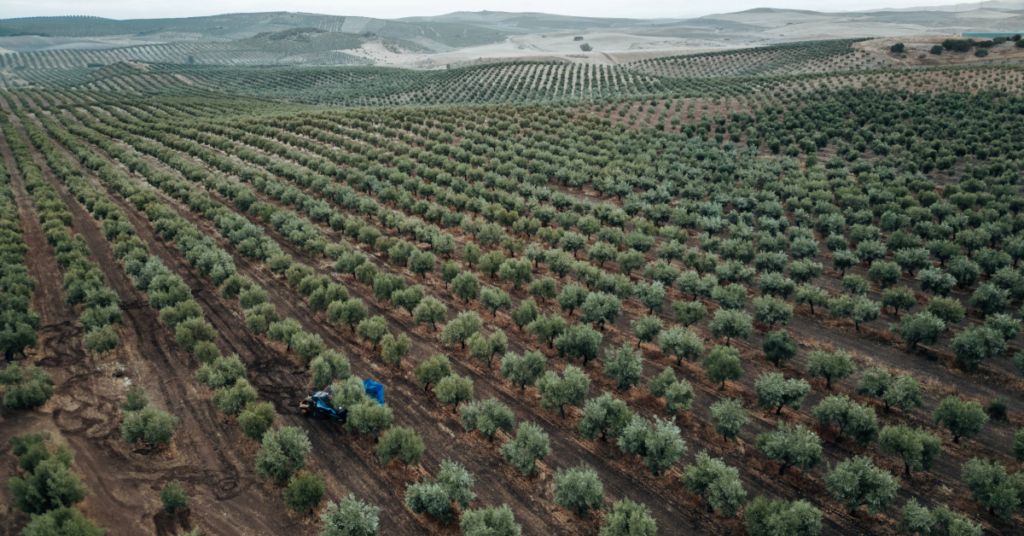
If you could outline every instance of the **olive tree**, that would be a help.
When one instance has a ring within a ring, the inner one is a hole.
[[[651,342],[660,334],[663,326],[663,322],[659,317],[644,315],[635,320],[631,321],[631,327],[635,336],[637,337],[637,347],[639,348],[642,342]]]
[[[463,349],[466,347],[466,341],[482,327],[482,321],[479,316],[475,311],[466,311],[458,314],[457,317],[449,322],[442,331],[441,338],[443,344],[451,346],[459,343]]]
[[[554,477],[555,492],[554,499],[556,504],[573,510],[577,515],[586,516],[592,511],[600,508],[604,496],[603,485],[596,471],[585,463],[566,470],[559,468]]]
[[[764,338],[762,348],[765,353],[766,360],[772,363],[777,367],[796,356],[798,346],[796,341],[784,330],[768,332]]]
[[[986,359],[992,358],[1004,352],[1006,347],[1006,342],[1001,333],[989,327],[979,326],[969,326],[963,331],[957,334],[950,343],[950,348],[956,356],[956,361],[968,370],[974,370]]]
[[[413,309],[413,319],[418,324],[430,324],[430,331],[437,331],[437,322],[443,322],[447,317],[447,306],[438,299],[432,296],[425,296]]]
[[[991,514],[999,516],[1003,521],[1007,520],[1017,511],[1021,509],[1022,503],[1019,498],[1024,488],[1024,477],[1019,473],[1008,475],[1005,467],[1000,463],[985,459],[973,458],[962,465],[962,477],[972,494],[972,498],[979,506],[988,510]]]
[[[125,441],[131,444],[139,441],[149,446],[164,446],[169,445],[180,420],[175,416],[152,405],[148,405],[140,410],[127,413],[121,427],[122,435]]]
[[[491,441],[498,430],[504,430],[507,434],[512,431],[514,423],[514,415],[510,409],[496,399],[492,398],[465,404],[461,407],[460,414],[464,430],[478,430]]]
[[[768,296],[761,296],[753,300],[754,309],[755,311],[754,320],[760,323],[768,325],[771,330],[777,322],[783,325],[788,324],[792,318],[793,314],[792,306],[783,300],[779,298]]]
[[[7,482],[13,498],[13,505],[18,509],[31,514],[40,514],[64,506],[70,506],[81,502],[89,490],[77,474],[71,471],[73,456],[69,449],[61,449],[57,454],[51,455],[47,453],[45,458],[39,461],[21,477],[13,477]],[[23,454],[21,462],[25,464],[25,458]]]
[[[514,515],[511,508],[506,505],[496,508],[488,505],[486,508],[466,510],[462,515],[460,529],[463,536],[519,536],[521,532],[521,526],[515,523]]]
[[[376,453],[381,464],[388,465],[392,460],[397,459],[406,467],[418,464],[424,452],[425,448],[422,438],[410,427],[392,427],[381,436],[378,443]]]
[[[822,429],[831,427],[834,422],[838,427],[837,442],[847,433],[854,437],[858,445],[866,445],[872,438],[877,431],[877,417],[873,408],[859,404],[844,395],[835,395],[824,398],[813,410],[812,414]]]
[[[335,503],[330,501],[321,514],[320,519],[321,523],[319,536],[377,536],[379,528],[379,516],[380,508],[356,499],[353,493]]]
[[[968,520],[960,515],[951,511],[945,505],[941,505],[931,510],[927,508],[920,506],[916,499],[910,498],[902,509],[897,529],[902,534],[917,534],[921,536],[933,534],[945,534],[961,536],[982,536],[983,530],[981,526]],[[942,50],[941,45],[938,50]]]
[[[705,451],[701,451],[697,456],[694,464],[686,467],[681,478],[683,484],[691,494],[703,497],[707,504],[709,513],[717,511],[724,517],[731,517],[735,516],[747,495],[739,478],[738,470],[725,464],[721,459],[713,458]]]
[[[777,535],[796,536],[816,536],[820,533],[822,526],[822,515],[820,511],[809,503],[803,500],[789,501],[781,499],[769,499],[759,495],[754,500],[747,504],[744,510],[745,526],[750,536],[773,536]]]
[[[945,329],[945,322],[941,319],[929,312],[924,312],[904,316],[899,324],[890,325],[890,330],[899,335],[906,343],[909,349],[914,349],[919,343],[928,344],[933,344],[937,341],[939,336]]]
[[[601,396],[587,401],[583,408],[583,417],[580,421],[578,427],[581,436],[589,439],[598,438],[605,442],[609,435],[617,437],[632,419],[632,413],[628,408],[625,401],[614,398],[610,393],[605,392]]]
[[[964,401],[954,395],[949,395],[942,400],[933,412],[933,420],[947,429],[953,434],[953,443],[959,443],[961,438],[971,439],[978,435],[990,419],[980,404],[973,401]]]
[[[557,409],[560,415],[564,416],[564,409],[565,405],[579,406],[583,401],[589,389],[591,379],[580,369],[572,365],[567,365],[561,377],[555,371],[548,371],[541,377],[536,382],[538,392],[541,397],[541,404],[545,407],[551,409]]]
[[[288,508],[298,513],[302,513],[317,507],[320,503],[326,490],[325,483],[321,474],[303,470],[292,477],[285,492],[285,503]]]
[[[613,504],[611,511],[605,515],[605,522],[598,536],[655,536],[657,532],[657,525],[648,508],[644,505],[633,502],[627,497]]]
[[[741,363],[738,350],[733,348],[716,345],[709,353],[702,363],[708,374],[709,380],[713,383],[721,383],[719,390],[724,390],[726,380],[738,381],[744,373]]]
[[[826,388],[831,388],[832,382],[848,378],[856,372],[857,368],[849,354],[841,350],[833,352],[827,352],[819,350],[811,353],[808,357],[807,369],[808,373],[812,377],[822,377],[826,379]]]
[[[728,398],[713,403],[710,407],[710,418],[714,427],[716,432],[728,440],[735,440],[739,435],[743,427],[750,423],[750,419],[742,405],[742,400]]]
[[[272,479],[282,483],[287,481],[293,473],[304,468],[306,464],[306,455],[311,451],[311,444],[304,429],[296,427],[282,427],[281,429],[268,431],[264,434],[261,446],[256,456],[256,468],[257,476],[262,479]]]
[[[542,314],[526,325],[525,331],[536,338],[542,344],[547,344],[549,348],[553,348],[555,340],[566,331],[568,324],[566,320],[558,314],[552,313],[550,316]]]
[[[528,351],[522,354],[518,354],[510,352],[505,354],[501,363],[501,370],[502,376],[506,378],[515,385],[519,385],[524,390],[526,385],[531,385],[543,374],[546,369],[546,359],[540,351]]]
[[[672,306],[675,321],[680,323],[685,326],[689,326],[696,323],[708,315],[707,307],[702,303],[698,301],[673,301]]]
[[[521,422],[514,438],[502,445],[501,450],[503,455],[508,463],[519,470],[524,475],[531,475],[537,472],[536,461],[546,456],[550,450],[550,443],[548,434],[536,423]]]
[[[875,515],[887,509],[898,492],[898,478],[894,477],[886,470],[876,467],[870,457],[855,456],[841,462],[824,476],[824,481],[827,488],[836,500],[842,503],[852,512],[861,505],[867,505],[870,514]]]
[[[879,434],[879,446],[884,453],[899,455],[904,463],[906,475],[910,475],[912,469],[918,471],[929,470],[941,453],[941,441],[939,437],[921,428],[911,428],[905,425],[884,426]]]
[[[596,358],[603,337],[601,333],[595,330],[589,324],[577,324],[568,328],[554,340],[554,346],[560,357],[575,358],[582,358],[584,367],[591,360]]]
[[[709,325],[712,335],[717,338],[726,337],[726,346],[730,346],[731,338],[741,338],[746,339],[750,334],[752,330],[752,320],[750,315],[737,310],[723,309],[719,309],[715,314]]]
[[[435,479],[427,479],[407,485],[406,494],[406,505],[415,513],[427,513],[436,517],[445,525],[450,524],[454,517],[455,512],[453,504],[457,504],[462,508],[466,508],[475,495],[471,490],[475,479],[462,465],[445,459]]]
[[[414,369],[414,374],[420,387],[425,390],[442,379],[452,374],[452,368],[448,357],[443,354],[433,354],[426,360],[420,362]]]
[[[760,376],[755,382],[755,392],[759,406],[764,409],[775,410],[776,414],[781,414],[782,409],[786,406],[796,409],[800,408],[804,399],[810,391],[810,386],[805,380],[797,379],[785,379],[781,373],[770,373]]]
[[[697,360],[704,352],[704,346],[703,341],[700,336],[690,329],[678,326],[674,326],[666,330],[661,332],[658,338],[658,343],[663,353],[667,355],[674,355],[677,359],[677,365],[681,365],[682,360],[685,359],[692,362]]]
[[[633,415],[631,421],[622,431],[617,440],[618,447],[627,455],[640,456],[641,460],[655,476],[659,476],[687,452],[686,442],[681,438],[679,429],[671,420],[663,420],[656,416],[653,423],[638,415]]]
[[[604,363],[604,372],[606,376],[616,380],[616,384],[619,389],[627,389],[637,384],[642,376],[642,353],[628,344],[624,344],[618,348],[610,348],[606,350],[606,359]]]
[[[820,462],[823,456],[820,438],[813,432],[800,425],[790,425],[783,422],[779,422],[777,429],[760,434],[756,438],[756,447],[769,459],[780,464],[779,475],[783,474],[789,467],[795,466],[805,473]]]
[[[438,380],[433,390],[438,399],[442,404],[453,406],[453,413],[457,412],[460,403],[472,400],[473,394],[473,382],[471,378],[459,376],[456,374],[451,374]]]

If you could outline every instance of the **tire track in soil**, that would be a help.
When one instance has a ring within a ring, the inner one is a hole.
[[[91,251],[91,258],[104,272],[106,284],[120,295],[125,323],[119,330],[121,344],[111,357],[103,358],[84,351],[80,323],[66,320],[63,324],[78,327],[73,337],[63,332],[59,340],[72,339],[67,347],[48,348],[55,352],[43,361],[56,370],[73,372],[69,379],[57,377],[55,396],[62,404],[53,413],[54,423],[76,453],[76,461],[90,490],[87,500],[100,524],[110,528],[110,535],[174,534],[189,527],[188,516],[149,515],[160,509],[158,495],[163,485],[174,478],[183,482],[193,498],[192,515],[220,534],[277,534],[293,525],[285,516],[272,517],[281,511],[267,508],[249,491],[255,480],[248,462],[235,454],[234,448],[242,439],[237,427],[225,427],[219,413],[196,389],[187,371],[195,364],[159,325],[158,317],[115,260],[110,247],[97,223],[65,189],[36,151],[35,161],[71,211],[75,231],[82,235]],[[130,381],[112,379],[123,373],[147,389],[150,399],[178,416],[181,421],[170,451],[141,455],[123,442],[119,432],[118,405]],[[26,211],[32,210],[33,237],[43,238],[29,197],[20,197]],[[238,531],[239,519],[248,521],[248,530]],[[27,144],[26,134],[17,121],[16,127]],[[49,281],[60,280],[59,272],[52,272]],[[46,240],[32,248],[43,251]],[[19,176],[18,187],[25,192]]]

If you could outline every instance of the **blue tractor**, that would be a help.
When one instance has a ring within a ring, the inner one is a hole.
[[[330,419],[344,423],[347,419],[347,409],[343,408],[335,409],[332,402],[332,386],[327,389],[313,393],[302,401],[299,406],[300,411],[303,416]],[[383,386],[374,380],[363,380],[366,395],[373,399],[380,405],[384,405]]]

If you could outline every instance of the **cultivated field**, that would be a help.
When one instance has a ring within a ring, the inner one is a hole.
[[[1024,526],[1023,215],[1020,195],[1024,100],[1013,41],[933,55],[960,58],[991,48],[994,62],[914,63],[923,38],[898,57],[887,41],[819,41],[611,65],[558,62],[501,63],[429,72],[371,67],[225,67],[130,60],[90,69],[69,62],[0,73],[0,346],[11,363],[0,369],[0,477],[0,534],[167,535],[676,535],[1019,534]],[[299,403],[328,386],[343,422],[304,416]],[[302,54],[302,42],[273,44],[265,34],[258,49]],[[384,386],[380,405],[363,379]],[[78,533],[46,528],[61,522]]]

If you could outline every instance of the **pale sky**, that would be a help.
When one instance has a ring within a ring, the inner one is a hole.
[[[539,12],[583,16],[641,18],[685,18],[717,13],[726,13],[761,7],[770,7],[830,11],[850,11],[955,4],[949,0],[722,0],[712,2],[689,0],[435,0],[431,2],[408,0],[379,0],[358,2],[329,0],[27,0],[0,0],[0,19],[33,16],[90,15],[119,19],[181,17],[243,12],[288,11],[390,19],[403,17],[437,15],[458,11],[480,11]]]

